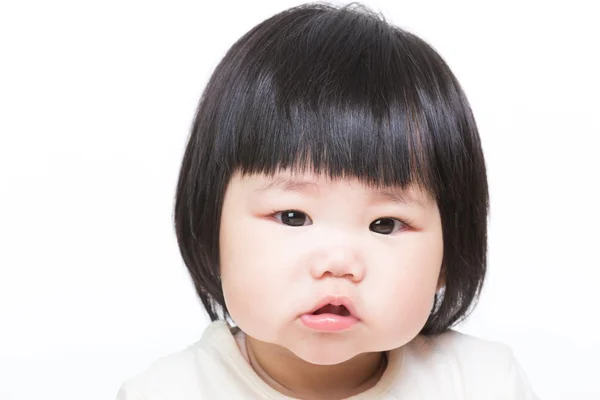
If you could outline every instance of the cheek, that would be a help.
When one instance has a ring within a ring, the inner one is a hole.
[[[417,334],[423,327],[431,311],[439,277],[443,253],[443,245],[441,234],[436,232],[429,235],[415,236],[413,240],[405,242],[393,251],[393,262],[383,260],[379,260],[379,265],[384,265],[372,291],[376,302],[372,307],[374,321],[381,321],[379,328],[382,335],[389,336],[390,340],[400,342],[409,340]],[[394,332],[395,338],[392,339],[389,332]]]
[[[257,328],[268,332],[270,321],[278,321],[280,309],[273,304],[276,299],[281,299],[285,294],[285,288],[289,286],[284,273],[286,266],[285,248],[278,246],[271,235],[267,235],[267,222],[241,216],[233,216],[222,221],[220,242],[221,276],[225,301],[232,318],[247,333],[253,332],[256,337],[264,336],[256,332]]]

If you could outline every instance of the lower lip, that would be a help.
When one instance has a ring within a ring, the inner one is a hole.
[[[350,328],[358,322],[357,318],[350,316],[342,316],[334,314],[326,314],[315,315],[313,314],[303,314],[300,318],[307,327],[314,330],[326,332],[335,332],[345,330]]]

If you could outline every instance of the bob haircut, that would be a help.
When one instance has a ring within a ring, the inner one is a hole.
[[[219,270],[219,237],[221,213],[225,190],[233,173],[273,175],[282,169],[326,173],[332,178],[353,177],[370,186],[395,186],[404,188],[414,183],[426,190],[437,202],[441,218],[444,243],[442,269],[444,288],[436,296],[434,306],[421,334],[428,335],[445,331],[467,316],[479,297],[486,270],[487,246],[488,184],[478,130],[468,101],[456,78],[440,55],[422,39],[389,23],[380,15],[357,3],[339,7],[321,3],[298,6],[274,15],[251,29],[231,47],[214,71],[201,97],[181,165],[174,207],[174,222],[179,248],[199,296],[212,321],[230,318],[224,299]]]

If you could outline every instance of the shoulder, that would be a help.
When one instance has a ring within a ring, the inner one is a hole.
[[[449,330],[441,334],[432,336],[418,336],[411,342],[411,349],[415,354],[433,356],[441,358],[449,358],[464,365],[466,367],[474,364],[472,363],[489,365],[496,369],[500,369],[509,365],[513,355],[512,349],[504,343],[483,339],[453,330]]]
[[[456,398],[467,399],[475,398],[498,399],[535,399],[526,377],[518,364],[510,347],[503,343],[479,338],[453,330],[441,334],[427,337],[419,335],[406,346],[405,361],[433,375],[437,381],[442,382],[456,394]]]
[[[200,340],[184,349],[162,357],[154,362],[144,370],[131,377],[120,386],[117,396],[117,400],[156,400],[196,398],[200,400],[204,398],[201,390],[207,387],[206,382],[219,366],[219,356],[217,347],[212,345],[212,341],[228,329],[225,323],[218,322],[210,325],[205,332]]]

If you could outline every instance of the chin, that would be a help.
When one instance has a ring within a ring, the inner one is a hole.
[[[305,342],[297,343],[293,346],[285,346],[294,354],[301,359],[309,363],[317,365],[334,365],[342,363],[351,359],[362,352],[357,349],[346,341],[342,341],[335,343],[312,343],[308,341]]]

